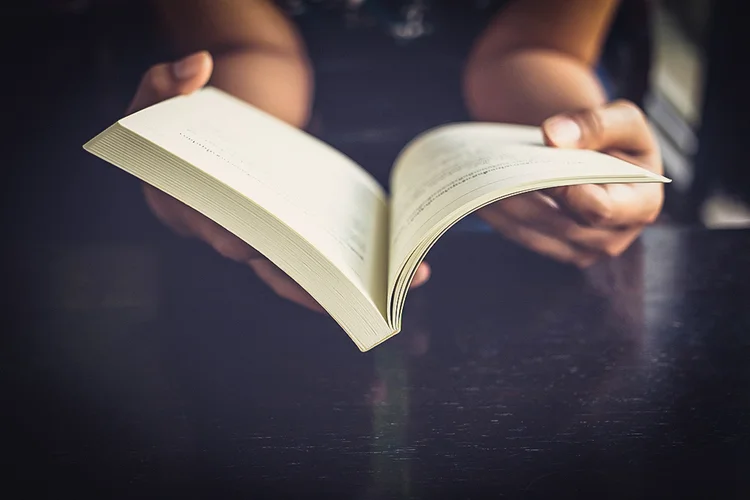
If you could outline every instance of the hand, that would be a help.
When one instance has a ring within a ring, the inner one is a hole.
[[[663,187],[661,183],[635,183],[630,184],[582,185],[556,188],[517,196],[494,203],[479,212],[480,216],[505,236],[530,249],[554,259],[581,267],[587,267],[603,257],[619,255],[626,250],[646,226],[654,222],[660,213],[663,202]],[[553,147],[597,150],[626,160],[659,174],[663,173],[659,148],[642,111],[631,102],[618,101],[598,108],[553,116],[542,125],[546,145]]]
[[[321,306],[301,287],[262,255],[242,240],[214,222],[181,202],[147,184],[142,185],[147,204],[160,221],[182,236],[197,238],[208,244],[221,255],[237,262],[248,265],[254,272],[280,296],[316,311],[323,312]],[[146,72],[128,109],[129,114],[172,97],[189,94],[206,85],[212,73],[213,63],[211,56],[206,52],[197,52],[177,62],[155,65]],[[429,276],[429,268],[423,264],[414,277],[412,286],[417,286],[425,282]]]

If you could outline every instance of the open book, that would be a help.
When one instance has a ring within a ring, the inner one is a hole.
[[[397,157],[391,174],[391,197],[363,168],[325,143],[215,88],[209,87],[189,95],[173,98],[123,118],[88,142],[83,148],[201,212],[251,245],[297,282],[332,316],[363,352],[399,332],[406,294],[416,269],[437,239],[459,220],[491,202],[520,193],[557,186],[588,183],[667,182],[665,178],[624,161],[592,151],[554,149],[543,146],[540,128],[486,123],[464,123],[442,126],[417,136]]]

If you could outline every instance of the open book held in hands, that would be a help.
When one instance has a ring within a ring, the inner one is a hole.
[[[399,332],[406,294],[416,269],[437,239],[457,221],[491,202],[528,191],[573,184],[602,183],[667,182],[665,178],[617,158],[587,150],[567,150],[544,147],[540,128],[486,123],[449,124],[423,133],[406,146],[396,160],[391,175],[391,196],[361,167],[328,145],[266,113],[215,88],[208,87],[190,95],[173,98],[123,118],[88,142],[83,148],[196,209],[251,245],[297,282],[334,318],[363,352]]]

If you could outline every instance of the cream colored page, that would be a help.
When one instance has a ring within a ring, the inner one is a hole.
[[[207,173],[264,208],[313,244],[380,306],[385,300],[386,250],[384,242],[387,238],[387,200],[381,186],[353,161],[316,139],[216,89],[207,88],[190,96],[170,100],[121,120],[121,124]]]
[[[418,244],[426,238],[444,218],[462,208],[471,210],[472,203],[494,193],[511,192],[543,182],[599,176],[654,176],[645,170],[618,159],[595,152],[553,149],[543,146],[541,131],[533,127],[480,123],[468,123],[445,126],[422,135],[406,148],[395,164],[391,179],[392,193],[390,231],[389,286],[391,290],[405,260]]]

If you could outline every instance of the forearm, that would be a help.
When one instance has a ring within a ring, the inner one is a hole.
[[[606,100],[606,95],[599,81],[591,68],[575,59],[556,52],[537,49],[530,49],[509,54],[468,69],[465,76],[464,91],[467,107],[474,120],[539,125],[547,118],[561,112],[589,108],[603,104]]]
[[[214,58],[214,69],[210,83],[298,127],[306,127],[312,103],[313,87],[313,74],[303,43],[294,26],[272,3],[265,0],[154,0],[167,38],[181,55],[200,50],[208,50]]]
[[[313,86],[312,70],[305,58],[292,54],[281,54],[249,47],[228,52],[215,54],[215,68],[210,83],[297,127],[304,128],[308,122],[312,104]]]
[[[515,0],[493,20],[474,46],[464,72],[464,94],[469,111],[478,120],[499,121],[539,125],[546,118],[558,112],[595,106],[605,102],[605,94],[593,70],[618,2],[614,0]]]

